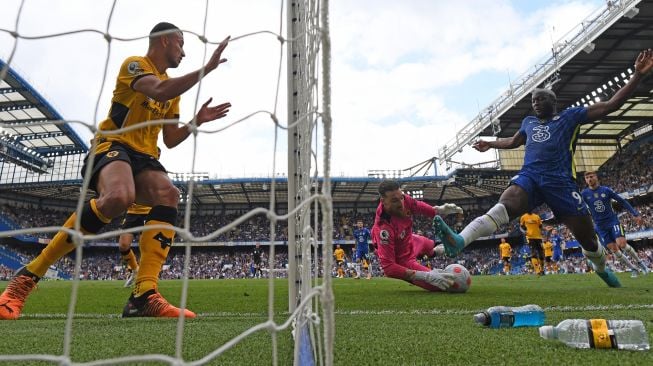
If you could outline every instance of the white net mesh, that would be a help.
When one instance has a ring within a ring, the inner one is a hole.
[[[194,361],[184,360],[182,354],[185,326],[184,318],[178,319],[174,357],[158,354],[150,354],[108,359],[98,359],[84,364],[95,365],[155,361],[178,365],[199,365],[209,363],[250,335],[263,331],[270,332],[274,364],[278,364],[277,333],[295,325],[295,364],[333,364],[334,319],[333,314],[333,294],[331,288],[332,207],[330,193],[330,155],[331,135],[329,66],[328,1],[303,0],[280,4],[279,32],[259,31],[232,37],[232,44],[260,35],[273,34],[279,42],[278,74],[273,111],[260,110],[235,120],[220,128],[192,129],[193,152],[190,169],[194,174],[198,155],[199,136],[221,132],[263,113],[269,115],[275,124],[272,176],[277,176],[277,144],[280,132],[288,130],[288,214],[278,216],[275,199],[271,199],[268,208],[254,208],[229,224],[205,236],[197,237],[191,233],[191,204],[196,183],[190,180],[185,191],[183,224],[175,229],[178,238],[186,244],[183,282],[180,306],[185,309],[188,297],[189,273],[192,243],[210,241],[258,215],[267,216],[270,224],[270,239],[269,268],[274,269],[276,221],[288,220],[289,256],[289,315],[283,323],[275,322],[273,305],[275,301],[274,276],[269,276],[268,320],[248,329],[202,358]],[[74,230],[65,229],[77,245],[74,276],[63,341],[63,352],[59,355],[0,355],[0,361],[42,360],[72,365],[71,352],[81,264],[84,242],[116,237],[123,231],[115,230],[95,235],[82,235],[78,219]],[[77,34],[96,33],[103,35],[108,50],[101,88],[111,80],[112,71],[109,67],[109,57],[116,42],[126,42],[147,38],[148,34],[135,38],[119,37],[109,33],[117,1],[113,1],[107,18],[105,30],[85,29],[35,36],[21,36],[17,30],[23,18],[23,9],[28,1],[20,1],[13,29],[0,29],[0,33],[13,37],[13,47],[6,61],[7,67],[0,69],[0,79],[4,80],[21,40],[29,40],[72,36]],[[184,30],[187,35],[194,34],[204,45],[204,59],[219,41],[207,34],[207,21],[210,10],[208,0],[204,5],[203,32]],[[277,111],[284,62],[287,66],[288,110],[288,123],[282,123]],[[69,121],[30,122],[31,126],[71,123],[83,126],[93,133],[97,133],[97,122]],[[54,233],[62,227],[46,227],[7,231],[0,235],[11,236],[28,233]],[[37,174],[14,167],[20,174],[11,175],[20,179],[14,183],[39,181]],[[89,177],[87,172],[77,206],[78,218],[87,193]],[[177,124],[176,119],[148,122],[113,132],[117,133],[153,124]],[[102,93],[98,93],[94,116],[102,115]],[[200,80],[194,102],[194,115],[200,103],[199,97],[202,84]],[[66,166],[67,157],[54,157],[55,166]],[[276,184],[273,177],[269,197],[275,197]],[[64,177],[77,171],[76,167],[64,173]],[[139,232],[143,226],[126,231]],[[285,38],[281,33],[285,25],[287,29]],[[81,159],[75,159],[73,164],[80,165]],[[322,132],[317,131],[319,124],[323,126]],[[288,57],[284,60],[284,46]]]

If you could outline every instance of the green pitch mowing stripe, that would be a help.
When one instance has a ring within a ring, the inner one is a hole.
[[[359,316],[384,315],[473,315],[484,310],[483,308],[472,310],[441,310],[437,309],[427,310],[413,310],[409,311],[393,310],[372,311],[362,310],[335,311],[336,315]],[[543,308],[546,313],[563,312],[581,312],[607,310],[644,310],[648,309],[653,310],[653,304],[616,304],[612,305],[594,305],[574,307],[575,306],[555,306]],[[236,317],[243,318],[250,317],[259,318],[267,315],[264,313],[216,312],[208,312],[204,313],[196,313],[199,318],[231,318]],[[75,319],[97,319],[120,318],[120,314],[75,313]],[[67,313],[48,314],[23,314],[22,319],[66,319]],[[288,312],[274,313],[279,316],[289,316]]]
[[[335,279],[336,317],[335,361],[337,365],[533,365],[646,365],[653,364],[653,351],[641,352],[606,350],[576,350],[554,341],[540,339],[537,328],[489,329],[473,324],[472,314],[489,306],[502,305],[516,306],[532,303],[545,307],[546,324],[555,324],[567,318],[639,319],[644,321],[653,345],[653,275],[630,279],[627,274],[619,274],[624,288],[613,289],[606,287],[595,274],[581,275],[521,276],[475,276],[470,290],[467,294],[430,293],[398,280],[375,278],[371,280]],[[118,316],[130,293],[117,281],[82,281],[74,317],[71,361],[78,363],[136,355],[151,354],[174,356],[177,319],[123,319]],[[187,307],[201,315],[196,319],[187,319],[185,325],[183,355],[185,361],[200,360],[249,328],[268,322],[267,280],[191,280]],[[0,346],[0,364],[3,355],[32,354],[60,356],[71,282],[42,282],[26,304],[23,317],[17,321],[0,321],[0,330],[4,336]],[[234,365],[268,365],[272,363],[271,337],[268,330],[260,330],[207,364]],[[279,325],[287,320],[287,280],[276,280],[273,320]],[[280,366],[292,364],[293,341],[289,331],[277,333]],[[172,304],[179,304],[181,281],[160,281],[160,291]],[[6,364],[52,365],[52,362],[34,361],[18,363],[6,360]],[[159,361],[150,364],[169,364],[159,357]]]

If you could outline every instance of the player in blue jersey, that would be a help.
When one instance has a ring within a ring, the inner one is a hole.
[[[532,105],[535,115],[524,118],[520,129],[511,137],[488,141],[479,140],[473,144],[474,149],[483,152],[491,148],[502,149],[511,149],[525,145],[524,163],[519,173],[513,177],[509,186],[500,197],[499,202],[484,215],[477,218],[465,227],[460,234],[455,234],[439,216],[434,217],[433,223],[436,234],[443,241],[445,253],[450,256],[455,256],[466,246],[478,238],[492,234],[499,228],[544,202],[551,208],[555,216],[570,229],[582,247],[585,255],[592,263],[597,275],[611,287],[620,287],[619,279],[606,267],[605,249],[598,244],[591,217],[575,183],[576,174],[573,156],[581,125],[600,119],[619,109],[636,89],[640,82],[653,66],[653,51],[648,49],[641,52],[635,60],[634,72],[626,85],[620,89],[607,101],[597,102],[586,107],[569,108],[561,112],[557,113],[555,92],[547,89],[535,89],[532,94]]]
[[[596,172],[588,171],[583,175],[588,186],[581,192],[583,199],[587,204],[590,210],[595,225],[595,229],[602,245],[608,248],[621,263],[631,270],[631,277],[637,277],[637,273],[641,270],[644,274],[648,273],[648,269],[644,263],[640,260],[635,250],[627,243],[623,228],[619,222],[617,214],[613,211],[611,201],[617,201],[633,215],[637,224],[641,226],[642,218],[638,211],[633,208],[628,201],[624,199],[608,187],[600,185]],[[628,255],[639,264],[640,268],[633,264],[628,257]]]
[[[550,239],[553,244],[553,257],[552,257],[554,264],[555,271],[558,272],[559,270],[559,266],[558,262],[560,262],[563,258],[563,249],[564,241],[563,237],[559,234],[557,228],[552,228],[550,235]]]
[[[360,278],[361,271],[361,267],[367,266],[368,272],[367,279],[371,279],[372,270],[369,255],[369,241],[371,238],[371,233],[369,229],[364,226],[363,220],[358,219],[353,235],[356,243],[356,278]]]

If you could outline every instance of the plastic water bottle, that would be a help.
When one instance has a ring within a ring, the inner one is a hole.
[[[474,321],[482,325],[492,328],[525,327],[534,326],[540,326],[544,324],[545,316],[543,309],[540,306],[531,304],[519,307],[498,306],[489,308],[485,311],[474,315]]]
[[[616,320],[594,319],[589,320],[583,319],[568,319],[561,322],[556,326],[544,326],[539,328],[540,337],[547,339],[558,339],[569,346],[577,348],[610,348],[632,350],[649,350],[650,347],[646,330],[642,321],[638,320]]]

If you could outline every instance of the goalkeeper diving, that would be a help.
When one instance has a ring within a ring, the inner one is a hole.
[[[453,274],[437,269],[431,270],[418,262],[416,258],[426,256],[431,257],[435,255],[435,242],[421,235],[413,234],[413,215],[420,215],[432,218],[436,215],[444,216],[456,213],[462,213],[462,209],[454,204],[445,204],[441,206],[431,206],[408,195],[403,193],[398,182],[390,180],[383,180],[379,186],[380,203],[377,208],[374,225],[372,229],[372,239],[377,248],[377,254],[384,272],[385,276],[406,281],[430,291],[446,291],[453,283]]]

